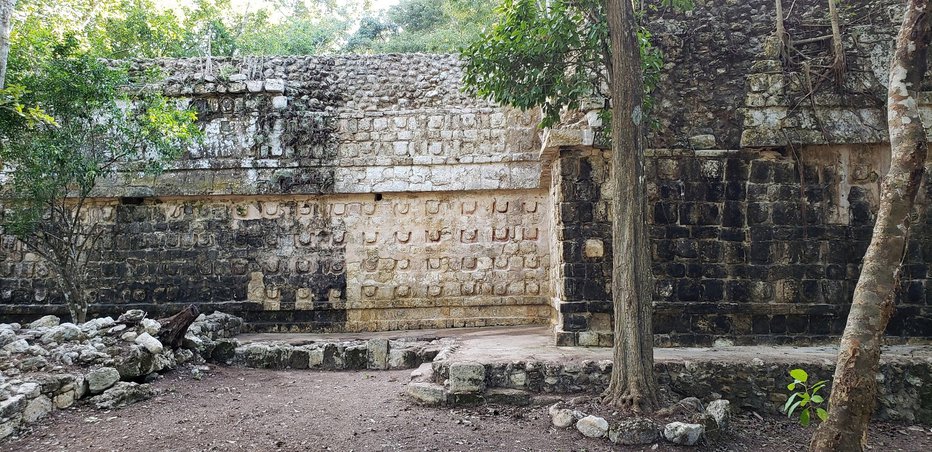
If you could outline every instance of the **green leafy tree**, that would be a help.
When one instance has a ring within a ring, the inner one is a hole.
[[[482,31],[494,22],[496,0],[403,0],[370,20],[382,25],[379,33],[372,39],[355,39],[351,37],[345,50],[356,52],[404,53],[420,52],[435,53],[454,52],[478,39]]]
[[[350,52],[376,48],[386,39],[389,34],[395,32],[396,26],[377,17],[371,16],[365,16],[361,20],[357,30],[348,40],[345,49]]]
[[[4,213],[3,232],[15,236],[32,252],[43,258],[60,289],[74,322],[84,322],[90,301],[87,259],[106,229],[89,215],[88,199],[100,179],[114,174],[116,170],[157,172],[166,161],[178,155],[199,135],[194,112],[179,109],[158,93],[126,89],[132,86],[124,70],[107,67],[96,58],[78,50],[76,40],[72,39],[54,47],[49,59],[39,66],[18,70],[14,66],[10,74],[14,85],[31,87],[18,93],[22,104],[42,106],[55,121],[37,122],[8,109],[0,110],[0,160],[5,164],[6,178],[2,187]]]

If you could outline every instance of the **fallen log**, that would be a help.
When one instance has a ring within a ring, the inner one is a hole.
[[[183,309],[173,316],[157,320],[162,325],[157,335],[159,340],[166,347],[175,349],[181,346],[184,337],[189,327],[199,315],[199,311],[196,306],[192,304]]]

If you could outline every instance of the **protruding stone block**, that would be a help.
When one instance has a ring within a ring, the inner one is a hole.
[[[367,344],[368,366],[371,369],[379,369],[384,370],[388,368],[389,350],[389,341],[386,339],[370,339]]]
[[[446,402],[447,393],[442,386],[434,383],[422,382],[411,382],[406,387],[406,393],[419,403],[427,405],[440,405]]]
[[[265,91],[270,92],[284,92],[285,86],[285,81],[281,79],[266,79],[264,85]]]
[[[450,393],[477,393],[482,392],[485,388],[485,368],[483,364],[475,362],[458,362],[450,365],[449,371]]]

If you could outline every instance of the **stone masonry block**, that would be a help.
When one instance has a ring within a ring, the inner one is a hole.
[[[370,369],[387,369],[389,362],[389,343],[387,339],[377,339],[370,339],[367,346],[368,360],[368,365]]]
[[[481,363],[473,362],[458,362],[450,365],[449,375],[450,389],[450,393],[475,393],[482,392],[485,388],[485,368]]]

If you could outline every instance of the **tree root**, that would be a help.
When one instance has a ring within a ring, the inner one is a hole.
[[[601,402],[606,405],[617,408],[621,410],[636,414],[645,413],[647,406],[647,401],[640,392],[628,390],[618,394],[614,391],[607,390],[602,395]]]

